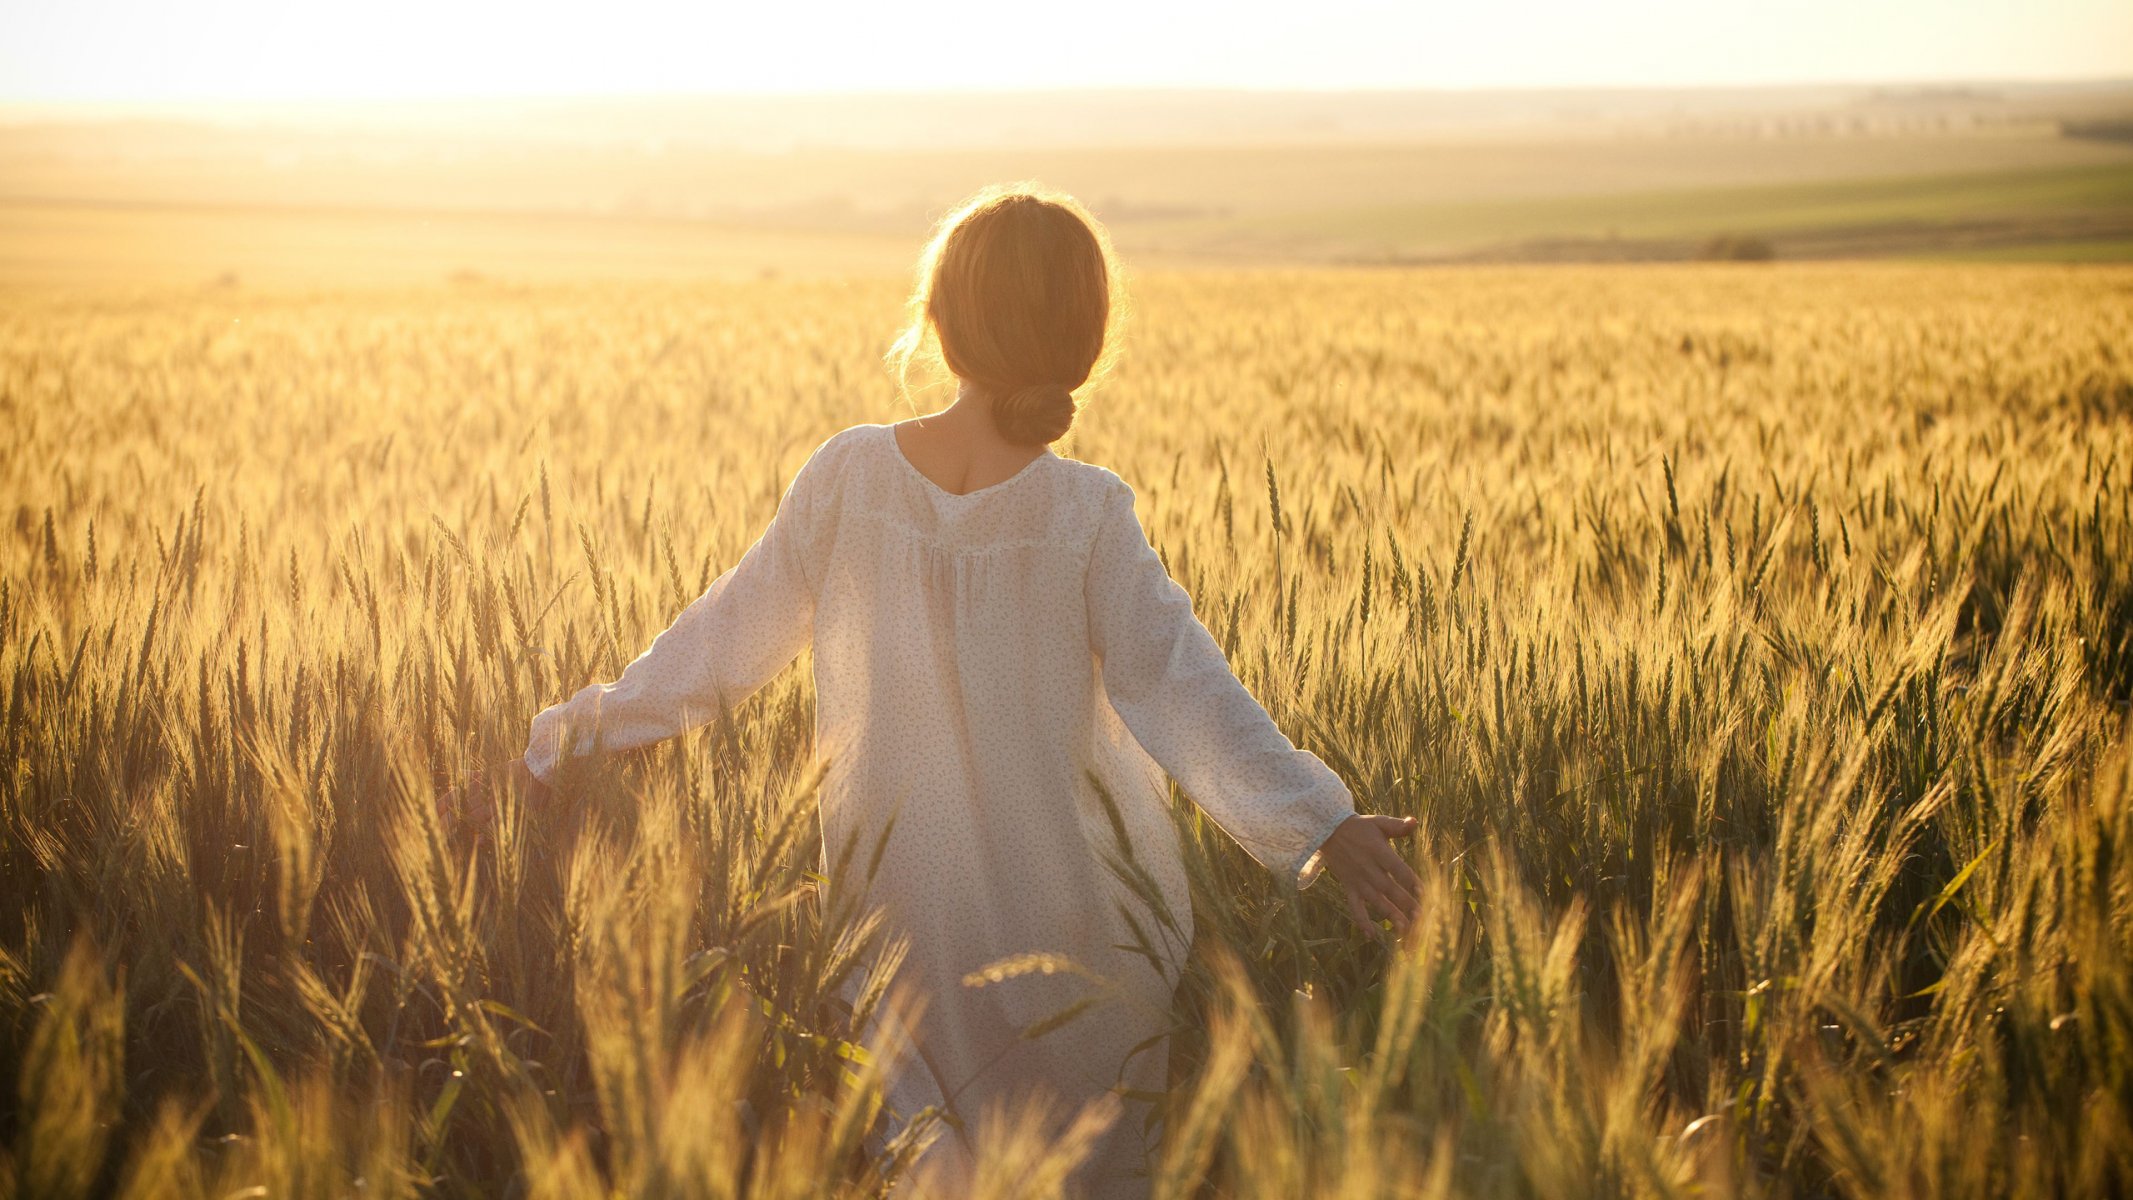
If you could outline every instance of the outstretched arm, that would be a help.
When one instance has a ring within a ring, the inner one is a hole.
[[[1137,522],[1131,489],[1121,488],[1110,498],[1092,553],[1087,582],[1089,625],[1105,692],[1134,737],[1179,783],[1188,797],[1261,864],[1301,890],[1330,868],[1347,891],[1351,915],[1374,932],[1361,905],[1366,901],[1404,929],[1416,909],[1419,881],[1386,839],[1413,833],[1413,822],[1356,814],[1350,790],[1318,757],[1294,746],[1232,672],[1215,639],[1193,614],[1188,594],[1170,576]]]
[[[722,574],[611,683],[589,685],[534,717],[524,761],[533,777],[547,783],[562,756],[637,748],[694,729],[741,702],[793,660],[812,634],[813,592],[808,563],[812,521],[811,478],[817,460],[811,459],[787,490],[768,529],[735,565]]]

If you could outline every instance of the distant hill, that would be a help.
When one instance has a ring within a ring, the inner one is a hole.
[[[1463,136],[1560,136],[1566,133],[1786,132],[1974,128],[2133,115],[2133,79],[2071,83],[1971,82],[1932,86],[1832,85],[1628,89],[1616,88],[1332,91],[1119,90],[456,100],[415,102],[0,106],[0,128],[43,128],[64,139],[66,129],[100,125],[122,143],[172,136],[193,129],[316,132],[403,145],[602,146],[642,150],[958,150],[1008,148],[1369,143]]]
[[[127,277],[277,279],[586,273],[900,269],[933,220],[957,198],[988,181],[1035,177],[1083,196],[1137,261],[1243,263],[1682,259],[1747,246],[1784,258],[1966,253],[2043,257],[2118,257],[2133,242],[2133,83],[1981,84],[1911,87],[1292,93],[1161,91],[456,102],[445,104],[0,109],[0,282]]]

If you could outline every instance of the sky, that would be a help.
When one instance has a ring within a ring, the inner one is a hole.
[[[0,0],[0,101],[126,103],[797,92],[935,91],[1129,87],[1293,89],[1671,86],[2133,78],[2133,0],[1410,0],[1193,0],[866,0],[854,3],[759,0],[658,4],[635,0],[372,0],[363,4],[285,0]]]

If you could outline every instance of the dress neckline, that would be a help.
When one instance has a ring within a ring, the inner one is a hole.
[[[1056,456],[1049,446],[1007,478],[986,486],[961,493],[948,491],[920,470],[905,454],[896,436],[894,423],[884,423],[879,426],[888,444],[889,450],[905,471],[933,495],[953,501],[965,501],[999,491],[1034,473],[1039,464]]]

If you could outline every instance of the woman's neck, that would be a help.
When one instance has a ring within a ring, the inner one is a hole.
[[[1046,449],[1010,442],[1000,433],[992,417],[989,396],[965,381],[959,388],[955,401],[943,410],[896,424],[897,441],[908,459],[945,491],[968,492],[1011,477]]]

